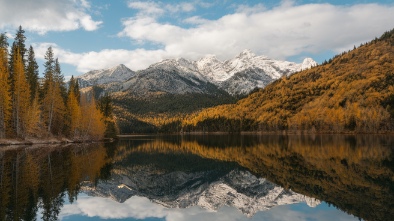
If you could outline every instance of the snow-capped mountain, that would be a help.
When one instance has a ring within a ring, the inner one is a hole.
[[[245,50],[231,60],[221,61],[213,55],[208,55],[196,61],[191,61],[183,58],[173,59],[169,59],[153,64],[148,68],[135,73],[122,65],[107,70],[93,71],[87,73],[79,77],[82,87],[97,84],[107,84],[106,88],[112,91],[131,91],[135,93],[158,92],[181,94],[190,93],[211,93],[205,90],[213,87],[206,87],[206,84],[210,83],[232,95],[245,95],[256,88],[262,88],[273,81],[285,75],[289,75],[295,72],[307,69],[318,64],[312,58],[306,58],[301,65],[293,62],[274,60],[264,56],[257,56],[249,50]]]
[[[293,62],[274,60],[264,56],[258,56],[249,50],[245,50],[233,59],[222,62],[218,60],[215,56],[209,55],[199,60],[194,62],[197,70],[213,83],[233,95],[245,95],[255,88],[263,88],[268,84],[284,75],[288,75],[298,71],[307,69],[317,65],[317,64],[313,59],[309,58],[304,59],[303,63],[299,64]]]
[[[164,93],[175,94],[198,93],[196,94],[212,93],[212,91],[209,91],[209,83],[203,77],[198,75],[198,72],[194,72],[186,69],[171,65],[156,64],[147,69],[137,72],[135,76],[126,81],[122,82],[121,90],[130,93],[135,96],[144,96],[150,94]]]
[[[88,194],[94,196],[106,197],[122,203],[132,196],[140,196],[149,198],[153,202],[157,203],[169,208],[188,208],[196,205],[211,211],[215,211],[224,206],[230,206],[236,208],[249,217],[253,216],[256,212],[267,210],[279,205],[284,205],[304,202],[313,207],[319,205],[320,201],[294,192],[290,190],[286,190],[281,187],[262,178],[258,178],[247,171],[239,170],[238,169],[223,173],[212,171],[194,172],[188,173],[179,171],[165,172],[158,170],[151,166],[141,166],[118,170],[112,174],[112,179],[104,182],[99,182],[96,186],[84,184],[81,189]]]
[[[135,73],[135,72],[131,70],[124,65],[122,64],[121,64],[116,66],[109,69],[95,70],[86,73],[82,75],[77,77],[79,83],[81,87],[87,87],[95,85],[101,85],[113,83],[121,83],[127,80],[136,74]]]
[[[318,65],[318,63],[311,58],[305,58],[303,61],[302,65],[301,63],[301,70],[305,70],[310,69],[310,68]]]

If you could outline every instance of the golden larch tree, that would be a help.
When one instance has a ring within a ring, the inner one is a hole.
[[[14,56],[13,71],[14,69],[13,78],[14,86],[13,90],[12,105],[13,117],[12,121],[14,130],[17,136],[22,138],[26,136],[26,125],[28,117],[28,112],[30,104],[30,90],[25,74],[23,61],[21,57],[20,53],[15,53]],[[19,49],[16,50],[19,51]]]
[[[10,85],[8,80],[9,72],[8,74],[7,58],[8,54],[6,49],[4,48],[0,48],[0,139],[6,137],[6,130],[8,130],[7,125],[10,116],[11,102],[10,89]]]
[[[67,100],[68,122],[67,122],[69,129],[70,137],[76,137],[80,135],[81,123],[82,117],[81,113],[81,109],[79,105],[78,100],[74,92],[72,87],[68,90],[70,91]]]

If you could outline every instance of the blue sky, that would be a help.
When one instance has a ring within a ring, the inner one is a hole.
[[[320,63],[336,54],[379,36],[385,31],[394,28],[394,0],[373,1],[365,0],[343,1],[336,0],[328,1],[287,0],[279,1],[233,0],[211,1],[203,0],[181,1],[91,0],[36,0],[32,1],[18,0],[0,0],[0,32],[7,32],[11,43],[19,24],[26,31],[27,43],[35,48],[37,60],[42,64],[45,51],[51,45],[62,66],[66,78],[84,73],[90,70],[108,68],[122,63],[134,70],[141,70],[156,62],[169,58],[183,57],[194,60],[212,53],[222,60],[231,59],[245,49],[249,49],[258,55],[264,55],[276,59],[300,62],[306,57],[311,57]]]

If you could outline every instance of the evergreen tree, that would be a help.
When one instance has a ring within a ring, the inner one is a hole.
[[[112,138],[116,138],[116,136],[118,133],[115,121],[113,117],[113,112],[112,99],[110,95],[106,93],[105,95],[101,97],[98,101],[98,107],[104,117],[105,129],[105,137]]]
[[[42,90],[42,94],[43,94],[47,93],[50,82],[53,82],[54,80],[54,56],[53,52],[52,47],[49,47],[46,52],[45,57],[46,62],[44,64],[45,69],[44,74],[44,84]]]
[[[74,92],[78,102],[80,105],[80,94],[79,83],[78,79],[75,79],[75,83]]]
[[[33,102],[36,92],[37,91],[39,87],[38,78],[39,73],[38,69],[38,65],[36,61],[35,56],[34,50],[32,46],[31,45],[28,51],[27,64],[26,72],[26,76],[30,86],[30,96],[32,102]]]
[[[25,44],[26,38],[24,34],[25,32],[20,25],[19,27],[16,34],[15,39],[16,46],[19,48],[19,53],[21,57],[22,61],[22,64],[25,65],[26,63],[25,55],[26,55],[27,50]]]
[[[25,44],[26,38],[24,34],[25,32],[22,28],[20,25],[15,36],[14,41],[11,48],[9,64],[9,69],[11,81],[11,85],[13,88],[13,83],[14,83],[12,79],[13,79],[12,75],[14,74],[14,69],[13,71],[14,65],[14,63],[15,53],[19,53],[20,57],[21,56],[23,66],[25,69],[26,62],[25,58],[26,52],[27,51],[26,48]]]
[[[59,85],[61,93],[61,94],[64,100],[66,100],[67,95],[67,91],[65,83],[65,80],[61,70],[60,64],[58,60],[58,58],[56,58],[54,64],[54,70],[53,74],[55,82]]]
[[[112,104],[112,100],[111,96],[107,93],[105,95],[101,97],[98,101],[98,106],[100,110],[106,119],[112,117],[112,113],[113,109]]]
[[[61,95],[60,87],[57,83],[53,81],[49,81],[47,86],[47,90],[44,94],[42,103],[43,115],[47,130],[48,133],[56,134],[58,135],[62,133],[64,122],[65,107],[63,99]]]
[[[8,45],[9,47],[8,43],[8,39],[5,33],[1,33],[0,36],[0,48],[8,50]]]
[[[53,52],[51,47],[49,47],[45,55],[46,62],[44,64],[45,68],[44,77],[44,83],[42,91],[42,106],[44,118],[48,133],[57,134],[61,134],[63,129],[65,108],[64,99],[62,96],[61,86],[59,82],[61,78],[60,74],[60,66],[56,67]],[[55,67],[58,68],[55,76]]]

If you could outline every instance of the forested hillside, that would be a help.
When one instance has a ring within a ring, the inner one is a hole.
[[[233,105],[224,105],[212,108],[206,109],[187,118],[182,120],[182,131],[225,131],[229,132],[244,131],[277,131],[281,130],[319,132],[347,132],[366,133],[385,132],[394,130],[394,29],[379,37],[350,51],[336,56],[323,64],[278,80],[264,88],[251,94],[246,98]]]
[[[80,93],[78,83],[72,78],[68,86],[66,85],[62,71],[58,60],[55,56],[51,47],[46,51],[44,67],[43,78],[39,79],[39,72],[33,47],[31,45],[28,50],[25,45],[26,38],[23,28],[19,27],[10,51],[6,34],[0,34],[0,139],[25,139],[29,138],[38,139],[46,139],[54,137],[62,138],[67,137],[76,140],[99,139],[103,138],[110,125],[113,128],[113,122],[111,114],[105,114],[102,107],[95,101],[94,96]]]

